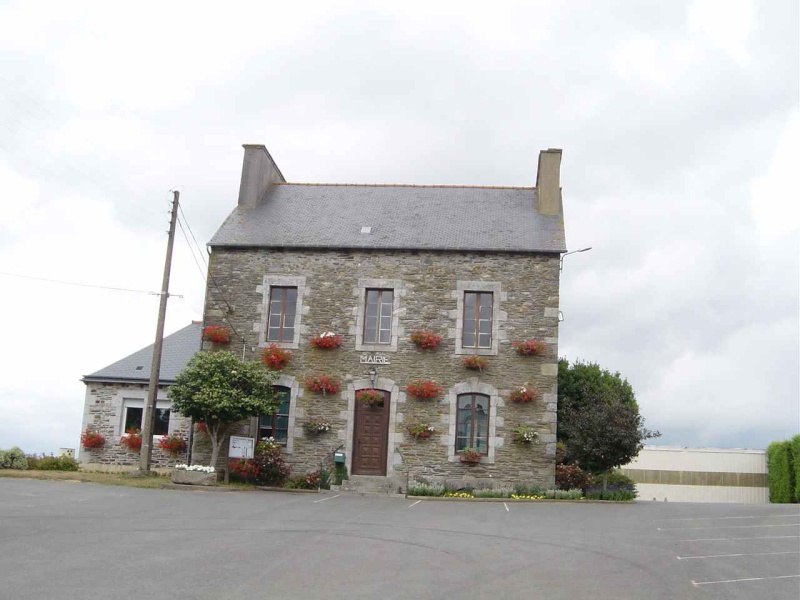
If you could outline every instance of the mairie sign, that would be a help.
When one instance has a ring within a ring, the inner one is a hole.
[[[360,364],[385,365],[389,365],[390,361],[388,357],[384,355],[378,354],[361,354],[360,357]]]

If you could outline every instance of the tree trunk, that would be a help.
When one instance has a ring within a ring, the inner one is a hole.
[[[602,499],[603,498],[605,498],[607,490],[607,477],[608,473],[604,471],[603,476]]]

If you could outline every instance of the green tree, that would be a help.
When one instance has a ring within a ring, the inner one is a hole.
[[[768,484],[769,488],[769,499],[771,503],[790,503],[795,501],[794,494],[794,481],[792,447],[791,441],[772,442],[767,449]]]
[[[174,410],[199,422],[205,423],[212,445],[211,465],[216,465],[220,447],[228,435],[232,425],[251,416],[274,413],[278,405],[273,393],[273,386],[276,375],[259,363],[242,361],[229,351],[201,352],[195,355],[184,370],[179,375],[168,393]]]
[[[565,463],[576,463],[593,473],[600,474],[628,463],[637,456],[645,440],[660,436],[659,431],[652,431],[644,427],[644,419],[640,414],[632,386],[617,373],[612,373],[596,364],[578,362],[572,365],[562,358],[559,362],[558,388],[558,441],[565,445]],[[604,475],[603,481],[604,491],[607,481]]]

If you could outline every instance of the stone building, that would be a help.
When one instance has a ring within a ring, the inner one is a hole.
[[[335,450],[343,451],[353,488],[397,490],[409,481],[469,480],[495,484],[520,482],[553,487],[555,458],[560,254],[566,252],[560,182],[561,149],[540,152],[536,187],[498,187],[422,185],[310,184],[287,182],[263,145],[246,145],[238,204],[212,238],[204,325],[230,326],[233,337],[231,351],[256,361],[270,344],[293,352],[288,365],[281,371],[277,389],[285,398],[279,413],[244,424],[243,433],[258,437],[272,436],[284,444],[286,461],[297,474],[328,464]],[[408,383],[421,380],[438,382],[443,392],[434,399],[419,399],[408,393]],[[337,393],[312,393],[307,378],[325,375],[341,383]],[[409,338],[416,331],[431,331],[443,338],[435,350],[418,348]],[[330,332],[342,338],[338,349],[317,349],[309,340]],[[533,356],[519,355],[513,342],[543,341],[544,353]],[[512,403],[508,396],[519,387],[534,390],[538,397],[531,403]],[[370,407],[356,397],[365,388],[378,390],[384,402]],[[530,444],[514,442],[514,430],[521,427],[538,433],[538,440]],[[304,427],[310,421],[330,423],[330,431],[311,436]],[[435,430],[427,439],[412,437],[409,428],[424,424]],[[478,356],[487,363],[480,371],[465,368],[463,359]],[[479,464],[461,462],[464,448],[477,449]]]
[[[81,379],[87,385],[81,431],[91,430],[100,433],[106,440],[104,447],[93,449],[79,449],[79,457],[82,464],[99,469],[118,467],[138,467],[140,455],[120,442],[128,430],[141,428],[142,415],[148,392],[154,346],[150,345]],[[157,468],[166,467],[186,461],[186,452],[173,456],[159,448],[158,443],[163,435],[180,434],[188,439],[190,421],[171,410],[167,390],[192,357],[200,350],[202,326],[198,321],[193,323],[164,338],[159,378],[152,456],[152,467]]]

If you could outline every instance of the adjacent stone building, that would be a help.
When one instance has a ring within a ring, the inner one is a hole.
[[[102,448],[80,449],[79,455],[82,465],[98,469],[126,467],[139,467],[140,453],[131,450],[120,442],[128,431],[141,429],[142,415],[147,398],[154,346],[150,345],[83,378],[86,388],[83,422],[81,431],[91,430],[100,434],[107,440]],[[173,455],[159,448],[158,443],[162,435],[179,434],[188,439],[190,421],[171,410],[171,403],[167,395],[167,390],[192,357],[200,350],[202,325],[198,321],[192,324],[164,338],[159,378],[152,456],[152,464],[154,468],[166,467],[186,461],[186,452]]]
[[[566,251],[560,184],[560,149],[541,152],[536,187],[500,187],[412,185],[313,184],[287,182],[263,145],[246,145],[238,204],[210,241],[211,250],[204,325],[228,326],[232,333],[231,351],[257,361],[266,347],[292,351],[289,363],[281,372],[277,388],[284,401],[277,415],[261,417],[243,425],[242,432],[257,437],[274,437],[284,445],[286,461],[298,474],[330,463],[334,451],[343,451],[352,486],[373,489],[376,481],[389,490],[404,489],[408,481],[479,481],[482,485],[524,483],[553,487],[556,419],[560,255]],[[418,399],[408,393],[408,383],[421,380],[437,382],[443,390],[435,399]],[[421,349],[409,339],[417,331],[430,331],[443,338],[436,349]],[[341,384],[336,393],[313,393],[308,378],[327,376]],[[339,349],[319,349],[309,342],[328,332],[342,337]],[[543,341],[542,355],[520,356],[514,342]],[[365,389],[379,390],[384,404],[370,407],[356,397]],[[536,393],[533,403],[513,403],[508,396],[521,386]],[[533,443],[514,443],[515,428],[539,434]],[[310,436],[304,425],[324,421],[332,427],[326,432]],[[479,371],[465,368],[463,359],[478,356],[487,362]],[[409,429],[416,425],[435,429],[428,439],[413,437]],[[479,464],[461,462],[464,448],[478,450]]]

